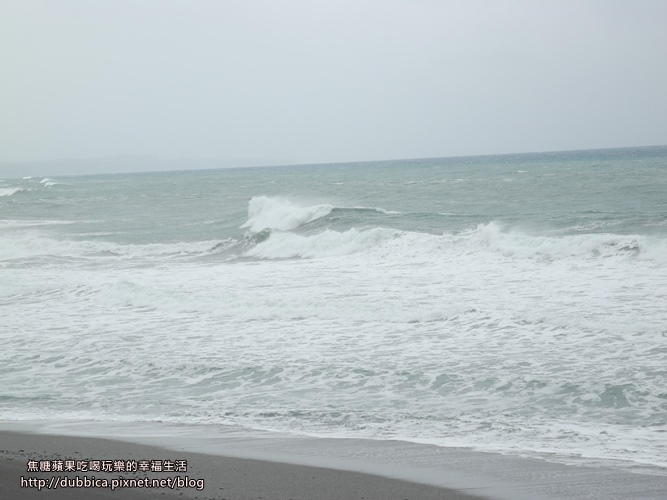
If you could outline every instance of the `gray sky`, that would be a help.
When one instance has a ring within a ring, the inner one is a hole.
[[[260,159],[268,161],[310,163],[653,145],[667,143],[667,3],[663,0],[522,0],[330,0],[0,0],[0,161],[29,161],[126,155],[149,155],[167,159]]]

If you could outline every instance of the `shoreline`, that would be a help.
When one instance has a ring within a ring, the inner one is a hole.
[[[479,500],[483,498],[459,491],[358,472],[253,459],[179,451],[142,444],[98,438],[33,434],[1,430],[0,438],[0,498],[86,499],[127,498],[133,500],[147,500],[158,497],[165,498],[222,499],[226,500],[265,499],[286,500],[290,499],[373,500],[408,499],[441,500]],[[186,470],[179,472],[151,471],[131,473],[127,472],[80,471],[66,472],[27,472],[28,460],[48,461],[69,459],[77,462],[108,461],[187,461]],[[145,487],[144,478],[163,481],[164,487]],[[169,487],[177,477],[191,487]],[[113,491],[100,480],[110,484],[114,479],[118,480],[118,488]],[[90,487],[76,487],[76,480],[83,486],[85,476],[89,481]],[[66,476],[70,486],[63,488],[63,480]],[[121,477],[126,480],[126,487],[122,487]],[[93,481],[97,481],[98,487],[92,487]],[[54,488],[52,477],[57,477]],[[37,478],[45,481],[38,485]]]
[[[589,499],[624,498],[653,499],[664,498],[667,493],[667,476],[662,468],[654,475],[604,466],[565,465],[537,459],[403,442],[340,438],[320,438],[265,432],[239,428],[177,426],[157,423],[47,422],[22,422],[0,421],[0,485],[17,489],[3,492],[0,488],[0,497],[12,498],[30,491],[18,488],[20,476],[27,477],[27,460],[87,459],[92,460],[188,460],[188,471],[183,473],[152,472],[137,476],[155,479],[188,475],[190,479],[204,479],[205,490],[187,489],[126,489],[122,491],[123,498],[152,498],[157,491],[162,498],[183,497],[202,499],[218,498],[331,499],[418,499],[422,498],[461,499],[465,498],[534,499],[585,498]],[[65,490],[69,494],[82,491],[84,496],[53,496],[57,491],[37,491],[33,494],[47,494],[56,498],[118,498],[118,493],[96,489]],[[117,477],[120,473],[100,472],[96,478]]]

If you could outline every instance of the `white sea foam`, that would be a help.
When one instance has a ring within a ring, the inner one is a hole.
[[[4,394],[39,377],[39,395],[49,391],[63,396],[64,403],[50,402],[46,416],[213,424],[225,423],[319,435],[397,439],[544,456],[576,463],[587,462],[576,453],[599,459],[633,460],[664,465],[665,445],[658,440],[664,390],[655,374],[663,369],[664,331],[664,267],[652,269],[640,260],[565,257],[551,261],[490,249],[483,237],[496,231],[485,226],[468,234],[443,236],[387,230],[328,232],[316,247],[317,238],[277,232],[255,248],[260,249],[274,237],[324,258],[229,263],[208,268],[189,261],[162,260],[166,268],[94,270],[73,267],[6,271],[0,304],[13,304],[16,313],[7,318],[6,354],[23,368],[10,374]],[[27,400],[20,404],[35,417],[47,403]],[[45,354],[35,357],[34,342],[39,342]],[[336,247],[341,251],[327,251],[324,242]],[[170,392],[168,403],[159,395]],[[113,402],[100,408],[98,401]]]
[[[289,233],[274,233],[266,240],[248,251],[245,255],[249,257],[255,257],[269,259],[276,259],[296,257],[313,258],[335,256],[351,254],[368,249],[382,241],[393,238],[398,235],[397,231],[378,228],[362,231],[357,230],[353,228],[343,233],[329,230],[310,236],[305,236]]]

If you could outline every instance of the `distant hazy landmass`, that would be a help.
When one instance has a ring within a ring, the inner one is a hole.
[[[105,158],[77,159],[23,162],[0,162],[0,177],[7,178],[29,176],[82,175],[110,173],[119,173],[152,171],[189,170],[260,166],[287,165],[296,163],[289,160],[248,159],[238,160],[224,160],[208,159],[192,160],[184,159],[168,160],[147,156],[116,156]]]

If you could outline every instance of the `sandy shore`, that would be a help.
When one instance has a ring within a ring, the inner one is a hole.
[[[520,500],[608,500],[612,499],[661,500],[667,498],[667,470],[663,467],[627,462],[570,458],[572,464],[555,463],[547,460],[392,440],[378,440],[314,437],[254,430],[233,426],[191,426],[149,422],[35,421],[0,421],[0,498],[104,499],[115,498],[143,499],[170,498],[222,499],[363,500],[473,499]],[[99,468],[109,467],[112,471],[27,472],[28,461],[68,461],[99,462]],[[77,477],[107,481],[125,479],[114,492],[99,482],[95,488],[73,488]],[[138,472],[119,471],[113,461],[136,463]],[[168,471],[150,470],[150,461],[159,461]],[[178,460],[185,460],[188,466],[182,471],[174,470]],[[186,476],[190,487],[179,487],[174,478],[186,481]],[[139,480],[156,480],[154,487],[146,487]],[[62,478],[56,490],[51,477]],[[49,480],[51,489],[36,479]],[[139,470],[141,461],[145,461],[147,471]],[[65,475],[72,484],[61,483]]]
[[[333,469],[178,451],[139,444],[95,438],[45,435],[0,431],[0,499],[33,498],[57,500],[64,499],[129,499],[180,498],[242,500],[246,499],[301,500],[311,499],[352,500],[356,499],[371,500],[408,499],[471,500],[477,497],[458,491],[367,474]],[[89,471],[27,472],[28,460],[36,460],[38,469],[40,461],[69,460],[78,461],[101,461],[119,461],[162,460],[163,464],[167,461],[187,460],[187,470],[179,472],[115,472]],[[103,487],[76,488],[64,487],[62,480],[66,476],[74,486],[76,478],[108,482],[121,476],[125,479],[164,480],[165,488],[127,487],[130,483],[113,491]],[[194,487],[170,489],[167,480],[177,478],[186,479]],[[37,479],[44,479],[41,491]],[[61,482],[53,481],[53,477],[59,477]],[[197,490],[202,481],[203,489]],[[49,490],[48,485],[57,487]]]

